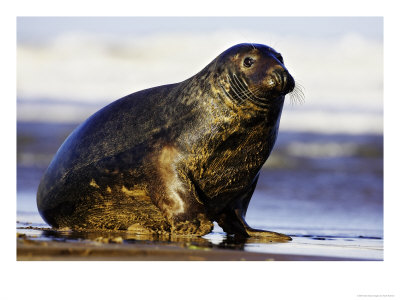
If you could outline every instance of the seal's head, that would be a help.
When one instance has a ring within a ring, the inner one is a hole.
[[[260,108],[265,108],[269,107],[275,103],[282,103],[285,95],[293,91],[295,85],[295,81],[286,68],[283,61],[282,55],[270,47],[265,45],[257,44],[239,44],[230,48],[221,54],[217,59],[219,66],[224,66],[224,68],[219,70],[219,84],[225,94],[232,100],[239,104],[251,102]]]

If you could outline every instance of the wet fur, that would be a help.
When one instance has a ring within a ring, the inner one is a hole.
[[[134,93],[114,102],[97,112],[71,133],[58,151],[41,181],[37,195],[38,209],[45,221],[55,227],[121,229],[138,229],[153,233],[168,233],[204,235],[212,230],[214,221],[218,222],[226,232],[246,235],[247,224],[243,225],[244,219],[236,214],[237,210],[244,216],[257,181],[259,172],[272,150],[277,136],[284,97],[267,92],[264,86],[253,84],[236,65],[239,53],[244,56],[249,51],[270,51],[269,61],[281,68],[285,67],[274,59],[274,50],[262,45],[243,44],[232,47],[223,53],[198,74],[180,83],[156,87]]]

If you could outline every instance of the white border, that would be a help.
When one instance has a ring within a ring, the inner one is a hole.
[[[359,299],[358,294],[394,294],[396,300],[400,295],[397,278],[393,271],[398,271],[398,239],[395,231],[400,198],[397,186],[398,152],[398,101],[397,80],[399,47],[395,40],[398,36],[398,8],[383,1],[274,1],[270,3],[262,1],[227,1],[207,0],[199,2],[181,1],[80,1],[26,1],[16,1],[1,10],[1,68],[2,104],[1,115],[2,159],[1,186],[6,192],[2,200],[1,221],[4,228],[1,257],[2,291],[3,299],[77,299],[89,297],[93,299],[127,298],[196,299],[204,298],[265,299]],[[227,16],[252,16],[385,16],[385,214],[385,262],[337,262],[317,263],[307,262],[204,263],[107,262],[103,263],[81,262],[15,262],[15,202],[15,156],[15,101],[16,91],[15,48],[16,16],[92,16],[144,15],[153,16]]]

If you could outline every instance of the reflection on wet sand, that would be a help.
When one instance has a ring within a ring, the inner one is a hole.
[[[129,244],[142,243],[160,244],[161,245],[172,244],[193,249],[197,247],[244,250],[244,245],[251,243],[283,243],[272,239],[248,237],[239,237],[232,235],[225,235],[220,242],[210,237],[211,233],[205,237],[185,235],[175,235],[167,234],[163,235],[153,234],[138,234],[130,231],[114,230],[62,230],[57,230],[49,228],[44,228],[28,226],[26,227],[17,227],[18,232],[17,237],[33,240],[72,242],[88,242],[111,243],[125,243]]]
[[[374,241],[363,242],[360,237],[351,239],[345,237],[315,236],[293,236],[293,242],[282,243],[252,238],[237,237],[215,232],[202,237],[167,235],[146,235],[132,233],[128,231],[70,230],[56,230],[49,228],[26,226],[19,226],[17,230],[17,260],[171,260],[215,260],[219,261],[240,260],[305,260],[309,261],[344,260],[380,260],[383,252],[382,239],[378,238]],[[359,254],[365,251],[364,256]]]

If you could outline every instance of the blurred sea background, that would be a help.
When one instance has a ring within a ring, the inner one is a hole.
[[[383,239],[383,17],[119,17],[17,17],[17,222],[38,226],[46,226],[36,210],[36,190],[42,175],[61,143],[76,126],[103,106],[128,94],[150,87],[182,81],[197,73],[222,52],[234,44],[245,42],[267,44],[283,54],[287,68],[304,89],[305,104],[293,103],[287,98],[281,120],[279,136],[274,151],[264,167],[247,214],[248,223],[255,227],[278,231],[297,236],[315,236],[351,238]]]

